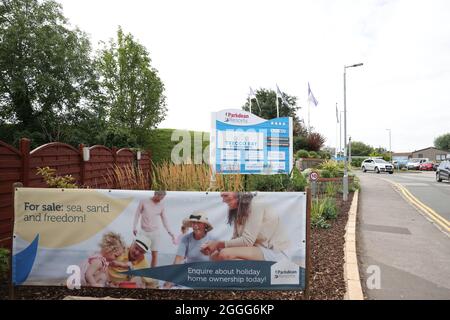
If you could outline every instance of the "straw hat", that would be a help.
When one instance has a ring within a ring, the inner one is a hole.
[[[142,233],[138,233],[135,239],[136,244],[146,252],[149,252],[151,245],[151,239]]]
[[[206,226],[205,230],[208,232],[213,229],[213,227],[208,220],[206,213],[200,212],[194,212],[187,218],[183,220],[183,226],[188,227],[186,228],[192,227],[192,222],[199,222],[205,224]]]

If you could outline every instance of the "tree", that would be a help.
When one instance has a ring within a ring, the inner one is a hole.
[[[61,12],[61,6],[54,1],[46,0],[39,2],[35,0],[2,0],[0,6],[0,125],[13,125],[15,132],[27,132],[31,134],[38,132],[44,141],[63,141],[68,138],[67,126],[77,126],[80,122],[79,114],[91,108],[96,89],[96,78],[93,63],[90,58],[91,50],[90,43],[86,35],[77,29],[71,30],[66,19]],[[90,132],[96,129],[90,126]]]
[[[373,147],[362,142],[356,141],[352,141],[351,146],[351,152],[353,156],[368,156],[374,151]]]
[[[98,69],[100,73],[100,85],[102,93],[103,102],[108,111],[110,131],[120,130],[122,132],[127,132],[136,139],[137,143],[142,145],[151,130],[164,119],[167,111],[164,93],[164,86],[158,75],[158,71],[151,66],[151,60],[145,47],[138,43],[131,34],[124,34],[120,26],[117,33],[117,43],[111,40],[109,45],[104,44],[104,48],[100,52],[97,62]]]
[[[259,89],[256,91],[256,95],[259,105],[259,107],[255,100],[251,100],[252,106],[252,113],[262,118],[267,119],[272,119],[277,117],[276,100],[276,93],[274,90],[266,89]],[[307,131],[305,127],[299,119],[296,114],[297,110],[301,108],[297,104],[297,98],[293,96],[290,96],[284,93],[282,93],[289,106],[285,105],[279,98],[279,117],[293,117],[293,124],[294,136],[306,135]],[[242,108],[242,109],[246,111],[250,111],[249,103],[248,100]]]
[[[436,148],[441,150],[450,151],[450,133],[446,133],[448,134],[444,134],[438,137],[434,140],[434,144]]]

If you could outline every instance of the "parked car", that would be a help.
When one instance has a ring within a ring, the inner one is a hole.
[[[450,160],[445,160],[447,161],[442,161],[437,169],[436,174],[436,181],[438,182],[442,182],[442,180],[446,180],[450,181]]]
[[[408,170],[419,170],[420,163],[421,164],[427,162],[429,162],[429,159],[427,158],[414,158],[409,160],[406,166]]]
[[[373,171],[379,174],[379,173],[384,172],[389,172],[389,174],[393,174],[394,170],[394,168],[392,164],[382,159],[373,158],[369,158],[369,159],[364,160],[361,165],[361,169],[363,172],[372,171]]]
[[[437,167],[438,168],[440,163],[437,162],[433,164],[433,171],[437,171]]]
[[[433,171],[434,163],[432,162],[424,162],[419,165],[419,170],[424,171]]]

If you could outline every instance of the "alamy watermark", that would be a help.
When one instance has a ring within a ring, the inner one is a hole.
[[[71,290],[76,289],[80,289],[81,287],[81,270],[79,266],[77,265],[69,265],[66,270],[66,273],[70,275],[69,276],[66,281],[67,288]]]
[[[369,274],[369,275],[366,281],[366,285],[369,290],[377,289],[377,290],[381,289],[381,270],[379,266],[375,265],[371,265],[367,268],[366,273]]]

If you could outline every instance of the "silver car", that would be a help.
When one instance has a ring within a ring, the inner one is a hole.
[[[377,172],[375,173],[387,172],[390,174],[394,174],[394,167],[391,163],[384,161],[386,160],[375,158],[376,159],[371,158],[363,161],[361,165],[361,169],[363,172],[372,171]]]

